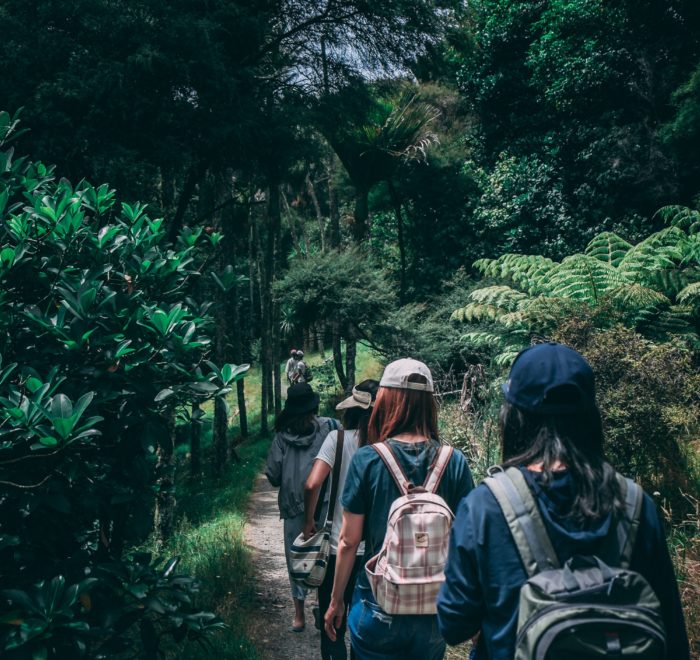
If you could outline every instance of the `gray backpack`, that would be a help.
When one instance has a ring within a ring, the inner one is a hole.
[[[659,600],[645,578],[629,568],[642,505],[643,491],[637,484],[617,474],[625,502],[625,513],[604,542],[600,554],[617,567],[608,566],[599,556],[573,556],[561,566],[547,533],[536,502],[521,471],[512,467],[504,471],[493,468],[485,482],[495,497],[505,517],[529,579],[521,586],[515,660],[578,660],[603,657],[661,660],[666,658],[665,632]]]

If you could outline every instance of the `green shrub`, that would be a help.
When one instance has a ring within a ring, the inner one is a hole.
[[[167,243],[162,219],[151,219],[142,205],[117,204],[114,190],[82,181],[76,187],[40,162],[16,157],[10,144],[18,121],[0,111],[0,441],[0,583],[0,656],[12,658],[136,657],[157,657],[162,638],[201,640],[221,624],[213,614],[198,612],[193,603],[197,581],[175,572],[178,561],[145,554],[125,554],[125,548],[151,533],[155,508],[158,536],[166,539],[174,524],[174,420],[176,408],[225,394],[244,370],[227,364],[221,369],[206,361],[210,351],[212,322],[208,312],[210,305],[187,297],[193,283],[206,268],[207,254],[219,238],[184,228],[175,245]]]

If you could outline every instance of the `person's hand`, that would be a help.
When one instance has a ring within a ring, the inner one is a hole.
[[[305,524],[302,531],[303,535],[303,539],[306,541],[317,532],[316,527],[313,520],[310,522]]]
[[[330,640],[334,642],[336,641],[336,630],[340,628],[342,624],[345,612],[344,603],[331,599],[328,609],[324,616],[324,625],[325,631]]]

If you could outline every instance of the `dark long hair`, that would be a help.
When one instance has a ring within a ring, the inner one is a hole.
[[[368,440],[369,444],[377,443],[404,432],[420,434],[427,438],[438,439],[437,407],[433,394],[427,391],[380,387],[374,409],[368,425]],[[426,383],[425,377],[416,374],[409,377],[409,382]]]
[[[317,414],[317,410],[298,414],[291,413],[283,409],[276,418],[274,427],[276,432],[281,432],[285,431],[294,435],[300,436],[308,434],[311,430]]]
[[[365,409],[358,407],[346,408],[343,415],[343,426],[347,429],[358,429],[358,446],[361,447],[367,444],[368,424],[373,411],[372,407]],[[367,379],[354,386],[359,391],[370,393],[373,401],[376,399],[379,388],[379,382],[372,379]]]
[[[615,475],[615,470],[605,461],[603,449],[604,438],[600,413],[597,408],[585,413],[564,415],[546,415],[528,412],[507,402],[502,405],[499,419],[502,443],[504,467],[528,465],[534,463],[542,463],[542,471],[545,484],[552,479],[553,467],[559,462],[566,466],[573,478],[576,490],[576,495],[570,515],[578,521],[596,520],[612,512],[619,513],[623,508],[620,488]]]

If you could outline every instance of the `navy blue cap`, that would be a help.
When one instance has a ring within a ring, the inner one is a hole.
[[[583,356],[576,351],[564,345],[552,342],[532,346],[520,352],[512,365],[508,380],[502,387],[507,402],[527,411],[545,414],[572,414],[589,411],[595,408],[595,387],[593,371]]]

